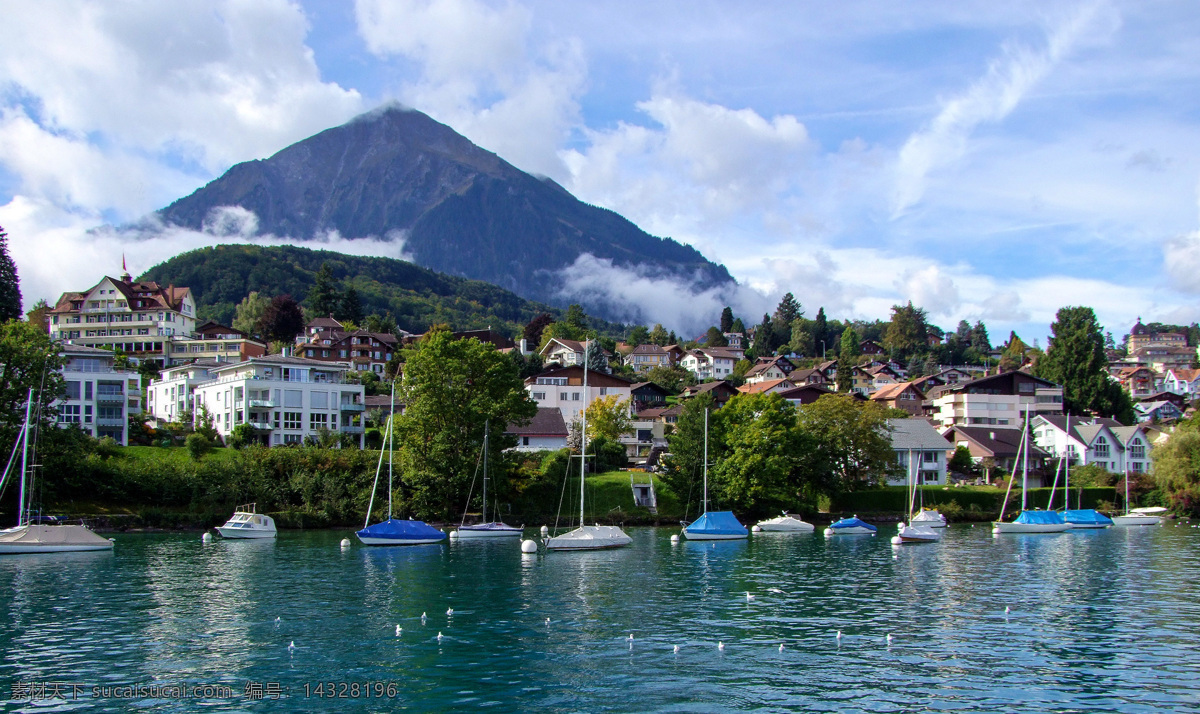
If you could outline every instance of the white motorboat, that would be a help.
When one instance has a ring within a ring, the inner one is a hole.
[[[18,445],[21,452],[21,473],[17,505],[17,526],[0,531],[0,554],[29,554],[112,550],[114,546],[112,541],[99,536],[83,525],[49,525],[34,523],[31,519],[27,493],[32,496],[32,483],[27,490],[27,481],[32,481],[29,460],[31,422],[31,408],[34,390],[30,389],[27,398],[25,418],[4,471],[0,478],[0,490],[11,473],[15,462]]]
[[[487,516],[488,460],[489,428],[486,422],[482,449],[483,486],[482,495],[482,522],[478,524],[462,525],[456,530],[449,534],[451,539],[462,539],[503,538],[508,537],[519,538],[523,532],[522,528],[508,525],[501,521],[489,522]]]
[[[898,525],[898,531],[897,535],[892,537],[891,543],[897,545],[904,543],[919,543],[936,542],[940,540],[942,532],[933,528],[924,526],[917,526],[900,522]]]
[[[234,513],[226,523],[216,529],[221,536],[228,539],[254,539],[275,538],[278,533],[273,518],[264,514],[257,514],[255,503],[237,506]]]
[[[1161,507],[1145,507],[1129,510],[1125,515],[1113,516],[1112,519],[1114,525],[1123,526],[1137,526],[1160,525],[1162,514],[1166,513],[1168,509]]]
[[[586,476],[586,451],[587,443],[586,420],[586,404],[585,402],[582,423],[582,439],[580,455],[580,527],[561,535],[550,537],[545,540],[545,546],[548,551],[580,551],[618,548],[630,544],[633,540],[620,527],[595,525],[591,526],[584,525],[584,503]],[[587,368],[586,356],[590,345],[585,341],[583,380],[583,391],[585,398],[588,393]]]
[[[761,531],[768,532],[810,533],[815,531],[815,526],[802,520],[784,513],[783,515],[770,519],[761,521],[756,525]]]

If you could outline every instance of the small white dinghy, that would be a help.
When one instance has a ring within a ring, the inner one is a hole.
[[[273,538],[277,536],[276,526],[272,518],[263,514],[256,514],[256,504],[252,503],[237,507],[231,518],[223,525],[216,529],[222,537],[230,539],[252,539]]]
[[[942,532],[933,528],[925,526],[921,526],[900,522],[898,525],[898,535],[891,537],[891,544],[898,545],[904,543],[919,543],[936,542],[940,540]]]
[[[782,516],[766,520],[761,521],[756,525],[761,531],[768,532],[810,533],[815,531],[815,526],[802,520],[784,513]]]

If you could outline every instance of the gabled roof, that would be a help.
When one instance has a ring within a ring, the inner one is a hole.
[[[1177,380],[1192,382],[1200,378],[1200,369],[1191,369],[1173,368],[1167,370],[1167,373],[1172,375]]]
[[[344,327],[340,322],[330,316],[318,317],[310,321],[305,327],[310,330],[315,329],[329,329],[340,330]]]
[[[737,388],[737,391],[749,394],[764,393],[777,388],[783,387],[787,389],[793,388],[797,385],[788,378],[767,380],[754,383],[745,384]]]
[[[879,401],[896,399],[904,392],[910,390],[916,392],[918,399],[923,400],[925,395],[911,383],[913,382],[905,382],[897,384],[885,385],[871,395],[870,399]]]
[[[1082,442],[1090,447],[1099,436],[1106,434],[1113,436],[1113,440],[1117,442],[1117,449],[1124,450],[1124,443],[1110,431],[1106,425],[1102,424],[1082,424],[1077,427],[1073,427],[1081,438]]]
[[[86,296],[106,281],[113,285],[127,301],[129,310],[145,310],[166,309],[177,311],[181,310],[183,299],[191,294],[190,288],[169,286],[163,287],[152,281],[127,282],[123,280],[107,276],[84,292],[68,292],[61,295],[51,313],[68,313],[73,311],[72,302],[86,299]],[[139,307],[135,306],[134,300],[150,301],[152,305]]]
[[[668,354],[668,350],[665,348],[656,344],[650,343],[643,343],[633,348],[631,354],[643,354],[664,355]]]
[[[958,384],[953,386],[954,390],[969,393],[987,393],[987,390],[996,390],[1002,394],[1017,394],[1016,381],[1033,381],[1047,388],[1056,388],[1060,386],[1047,380],[1039,378],[1021,371],[1011,371],[995,375],[983,377]]]
[[[893,450],[932,450],[947,451],[953,449],[954,445],[941,435],[935,429],[927,420],[918,418],[905,418],[887,419],[891,433],[890,438]]]
[[[584,368],[580,365],[573,365],[569,366],[552,368],[527,378],[523,381],[527,385],[536,385],[539,378],[560,377],[565,377],[569,379],[573,377],[579,379],[579,386],[582,386]],[[589,387],[603,387],[632,388],[633,381],[618,376],[593,370],[588,370],[588,381]]]
[[[973,442],[984,451],[990,455],[999,458],[1006,458],[1016,455],[1021,441],[1022,429],[999,428],[980,426],[952,426],[942,434],[953,444],[960,438]],[[1049,455],[1030,440],[1029,447],[1029,454],[1031,458],[1045,458]]]
[[[709,392],[725,392],[731,396],[737,394],[737,390],[733,387],[725,380],[717,380],[687,387],[684,391],[684,396],[690,397]]]
[[[1147,442],[1149,440],[1141,426],[1136,425],[1132,426],[1124,426],[1112,428],[1111,431],[1120,441],[1121,445],[1128,445],[1131,440],[1139,433],[1143,433],[1143,437]]]
[[[683,407],[679,404],[675,404],[667,407],[657,407],[644,409],[636,413],[636,417],[640,419],[657,419],[681,415]]]
[[[560,338],[551,338],[542,349],[540,353],[547,353],[553,350],[552,346],[556,344],[560,347],[565,348],[578,354],[583,354],[585,351],[585,343],[580,341]]]
[[[565,437],[569,434],[561,412],[558,408],[548,407],[540,407],[527,425],[509,424],[504,433],[522,436],[558,436]]]
[[[665,397],[670,396],[670,392],[656,383],[647,381],[630,384],[631,392],[636,393],[642,393],[653,392]]]

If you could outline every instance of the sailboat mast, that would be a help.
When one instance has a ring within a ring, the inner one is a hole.
[[[703,472],[703,513],[707,513],[707,480],[708,458],[708,424],[709,412],[706,406],[705,411],[704,434],[704,449]]]
[[[913,461],[913,451],[910,447],[908,451],[908,476],[910,492],[909,516],[910,520],[915,512],[916,491],[917,489],[915,468]]]
[[[389,468],[388,491],[388,521],[392,519],[393,466],[394,448],[394,430],[395,380],[393,379],[391,390],[391,398],[388,432],[388,454]]]
[[[487,469],[488,447],[488,430],[489,422],[485,419],[485,431],[483,445],[483,498],[482,523],[488,523],[487,516],[487,494],[488,474]]]
[[[583,383],[583,399],[584,405],[582,417],[581,436],[581,482],[580,505],[580,527],[582,528],[584,524],[584,502],[586,451],[587,442],[586,427],[586,410],[589,402],[588,397],[588,353],[590,345],[590,341],[585,341]]]
[[[25,414],[25,427],[23,432],[21,474],[18,501],[18,527],[26,524],[26,483],[28,464],[29,427],[31,416],[31,407],[33,396],[33,391],[31,387],[28,392]]]
[[[1026,509],[1027,480],[1028,470],[1028,457],[1030,448],[1029,441],[1029,413],[1026,409],[1025,416],[1025,421],[1023,429],[1023,440],[1025,444],[1025,449],[1023,458],[1022,495],[1022,512]]]
[[[1065,497],[1064,501],[1065,505],[1064,510],[1070,510],[1069,499],[1070,491],[1069,486],[1070,464],[1069,454],[1070,446],[1070,415],[1068,412],[1066,422],[1066,452],[1068,456],[1065,462],[1064,473],[1064,489]]]

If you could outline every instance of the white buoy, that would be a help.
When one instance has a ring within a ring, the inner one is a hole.
[[[443,638],[443,634],[439,631],[438,635],[437,636],[437,640],[439,643],[441,642]]]
[[[762,532],[762,530],[760,526],[756,524],[751,528],[752,532],[757,533]]]
[[[630,642],[634,641],[634,637],[633,633],[630,633],[628,637],[625,639]]]
[[[213,539],[211,533],[205,532],[202,536],[202,542],[206,544],[211,543]]]
[[[834,535],[834,531],[830,528],[826,528],[824,531],[824,535],[827,537],[831,537]]]
[[[1010,607],[1008,606],[1006,606],[1004,611],[1007,616],[1010,612]]]
[[[340,547],[345,550],[351,546],[351,541],[347,538],[343,538],[340,542]]]
[[[521,546],[521,552],[528,554],[536,553],[538,549],[538,545],[536,541],[527,539],[522,541]]]
[[[395,636],[398,636],[397,637],[401,636],[403,629],[400,625],[396,625]]]
[[[670,543],[675,544],[679,543],[680,538],[678,534],[673,534],[670,538]]]
[[[447,617],[451,617],[455,614],[453,608],[448,608],[446,612]]]
[[[892,545],[900,545],[904,542],[899,535],[891,537],[890,541]]]
[[[540,530],[541,535],[544,537],[549,535],[549,530],[548,526],[544,525],[543,525]]]
[[[548,616],[545,621],[545,623],[548,627],[551,623],[551,620]]]
[[[457,530],[454,530],[450,531],[448,536],[450,540],[456,540],[459,538],[459,534]]]
[[[720,651],[724,651],[725,647],[723,643],[719,641],[718,644],[718,650]]]

